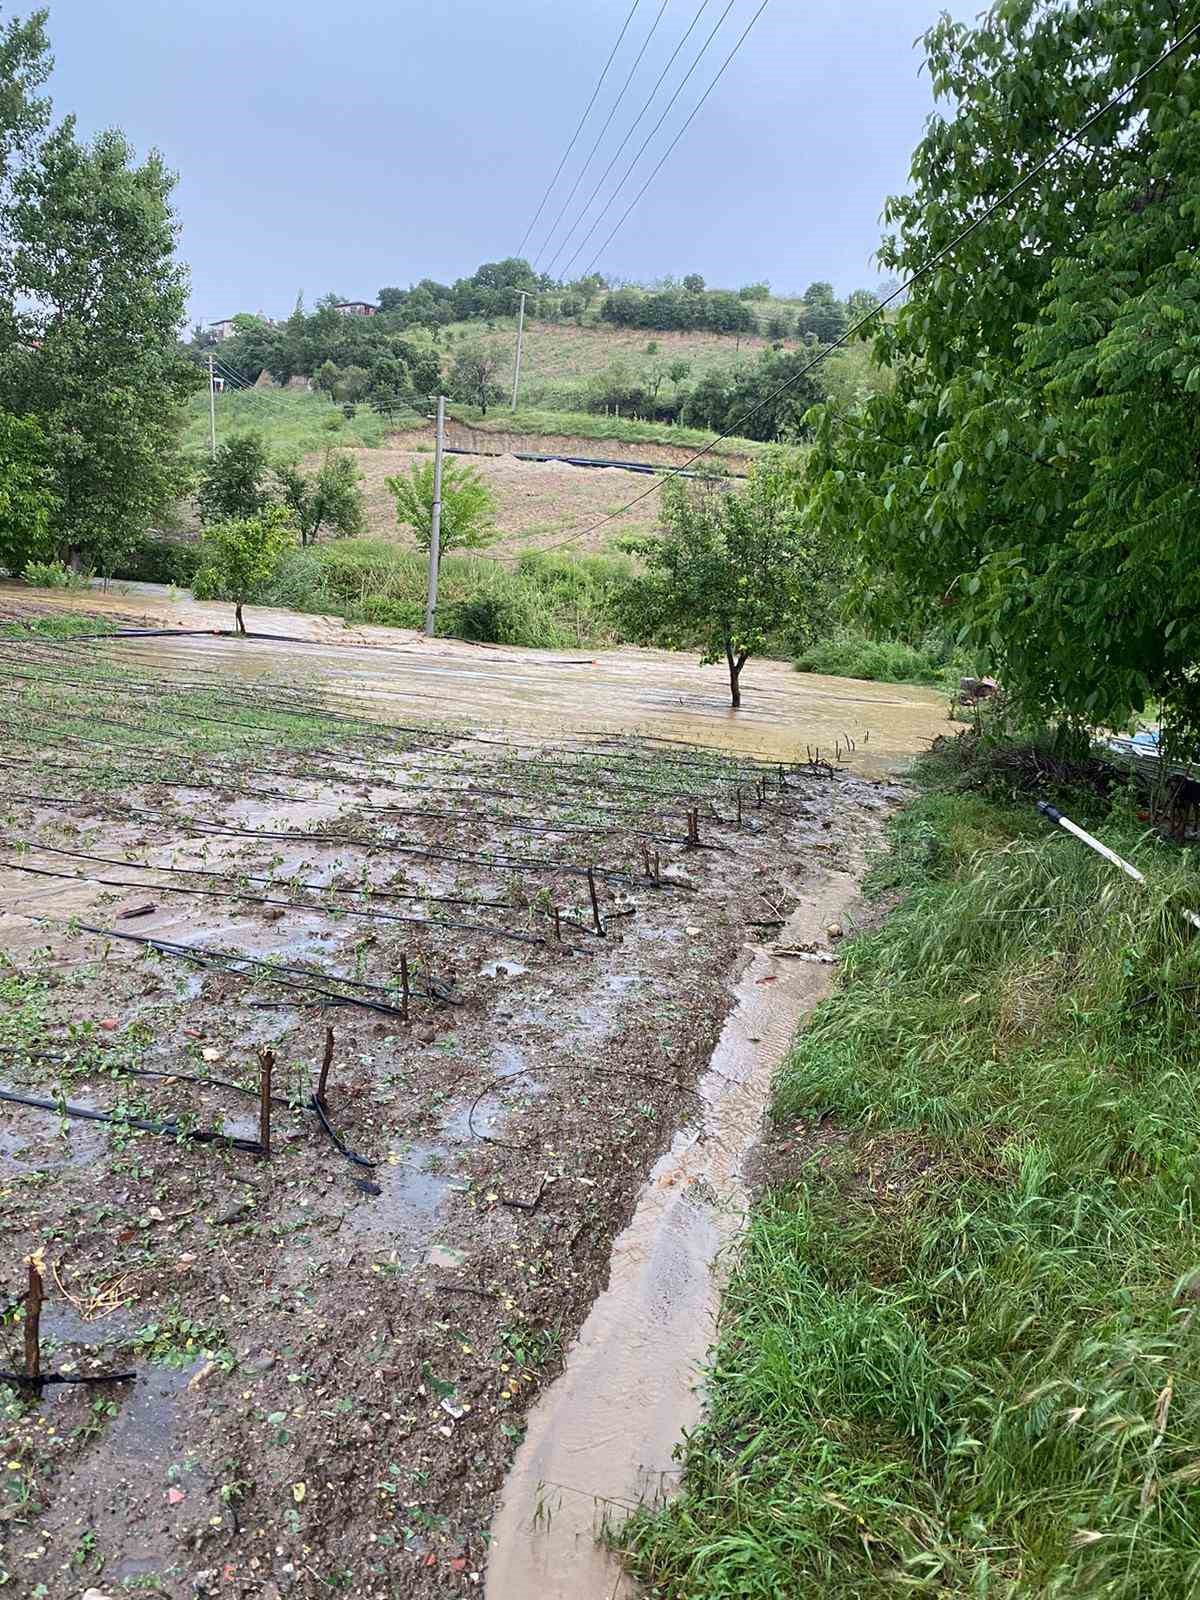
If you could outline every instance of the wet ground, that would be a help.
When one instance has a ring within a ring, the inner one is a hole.
[[[0,1276],[5,1368],[20,1367],[24,1257],[44,1251],[43,1370],[70,1377],[132,1372],[132,1382],[8,1389],[1,1416],[0,1563],[23,1593],[261,1596],[549,1595],[543,1523],[559,1519],[582,1600],[595,1505],[629,1497],[628,1474],[664,1470],[711,1323],[710,1253],[736,1223],[742,1151],[756,1129],[766,1079],[822,973],[859,863],[899,793],[890,783],[804,761],[817,727],[647,709],[651,727],[595,732],[641,694],[686,681],[696,668],[639,652],[601,659],[613,700],[589,699],[582,667],[551,657],[424,644],[338,644],[329,624],[289,616],[271,619],[306,643],[154,640],[3,646],[0,727],[7,782],[0,804]],[[263,1051],[273,1054],[269,1158],[258,1152]],[[726,754],[670,743],[710,726],[724,734]],[[515,1455],[493,1574],[487,1575],[493,1516]],[[920,742],[881,720],[870,753]],[[551,1477],[580,1499],[575,1521],[544,1492]],[[766,763],[726,753],[744,740],[789,757]],[[638,1434],[613,1414],[623,1395],[645,1425]],[[324,1120],[312,1103],[327,1058]]]
[[[574,654],[478,645],[265,608],[247,608],[248,628],[284,639],[165,640],[138,643],[136,657],[184,674],[194,669],[225,674],[248,683],[297,671],[319,677],[326,692],[361,714],[387,722],[423,717],[502,726],[535,737],[562,731],[643,735],[686,741],[771,761],[805,760],[811,750],[842,759],[857,773],[883,773],[893,769],[946,730],[946,699],[930,689],[796,673],[787,662],[751,660],[742,674],[743,707],[732,711],[723,667],[700,667],[690,655],[629,648]],[[232,609],[225,603],[200,603],[160,585],[114,585],[107,594],[37,593],[38,603],[185,629],[230,629]],[[0,588],[0,606],[10,594],[28,604],[35,591]]]

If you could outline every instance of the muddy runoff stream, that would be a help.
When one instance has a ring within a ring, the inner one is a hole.
[[[744,1165],[759,1136],[771,1082],[805,1013],[829,990],[833,966],[754,949],[748,956],[728,1018],[699,1087],[704,1106],[699,1124],[681,1130],[656,1164],[639,1198],[632,1220],[614,1243],[608,1287],[594,1303],[560,1378],[546,1390],[529,1416],[527,1435],[510,1472],[492,1529],[486,1593],[490,1600],[616,1600],[639,1593],[601,1539],[605,1525],[619,1523],[636,1504],[669,1495],[675,1481],[674,1447],[700,1416],[700,1367],[713,1340],[720,1297],[720,1251],[737,1235],[749,1201]],[[828,925],[842,918],[857,891],[857,874],[829,873],[820,884],[796,889],[800,902],[781,932],[777,949],[825,948]]]

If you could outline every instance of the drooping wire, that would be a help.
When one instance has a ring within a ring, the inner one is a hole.
[[[717,85],[768,4],[770,0],[762,0],[760,4],[712,80],[637,193],[610,232],[585,271],[584,277],[593,271],[600,257],[644,195]]]
[[[609,522],[617,520],[672,479],[680,476],[724,439],[735,436],[744,423],[789,390],[837,350],[853,340],[864,327],[940,265],[945,258],[1051,165],[1063,152],[1200,33],[1200,21],[1191,27],[1127,84],[1057,144],[1012,185],[952,237],[950,241],[925,261],[913,274],[846,329],[840,337],[822,348],[815,356],[684,461],[667,472],[629,502],[576,533],[540,549],[545,552],[576,543]]]
[[[736,0],[727,0],[725,7],[692,63],[672,94],[658,119],[642,143],[611,193],[572,255],[558,271],[558,277],[564,278],[593,235],[600,222],[611,207],[651,142],[660,129],[683,90],[700,64],[733,6]],[[607,176],[607,171],[589,200],[575,226],[579,225]],[[699,20],[699,11],[692,25]]]
[[[516,253],[520,256],[565,166],[599,94],[613,60],[640,4],[640,0],[634,0],[585,109],[536,211],[527,228]]]
[[[615,116],[665,13],[669,0],[662,0],[658,12],[589,153],[557,215],[533,263],[535,269],[554,237]]]

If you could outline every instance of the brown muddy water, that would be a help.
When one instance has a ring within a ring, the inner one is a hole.
[[[176,670],[171,674],[214,673],[248,682],[295,673],[319,679],[328,694],[361,714],[387,723],[415,715],[519,730],[533,738],[564,734],[630,734],[684,741],[768,760],[804,760],[809,749],[831,758],[838,749],[852,770],[870,775],[893,771],[947,729],[945,697],[930,689],[798,673],[783,661],[752,661],[743,672],[743,707],[732,711],[723,667],[699,667],[693,656],[635,648],[569,653],[484,646],[269,608],[247,609],[247,625],[257,633],[289,636],[278,639],[222,637],[96,643],[107,656]],[[129,584],[78,594],[0,586],[0,597],[83,613],[146,618],[151,624],[190,629],[228,630],[233,622],[228,604],[199,602],[161,585]]]
[[[832,966],[782,957],[760,948],[749,951],[731,1012],[699,1086],[703,1104],[700,1124],[680,1131],[652,1170],[631,1221],[614,1243],[608,1285],[594,1303],[562,1375],[536,1404],[494,1520],[486,1593],[490,1600],[618,1600],[638,1593],[600,1537],[639,1504],[669,1496],[676,1479],[673,1449],[701,1414],[701,1366],[714,1337],[720,1296],[720,1255],[740,1228],[749,1202],[744,1163],[758,1139],[771,1082],[805,1013],[831,986]],[[800,903],[780,933],[779,944],[788,949],[827,946],[826,926],[844,917],[858,887],[856,874],[829,874],[814,894],[812,885],[796,890]]]

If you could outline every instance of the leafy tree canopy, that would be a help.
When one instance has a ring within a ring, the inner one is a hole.
[[[286,459],[275,464],[274,473],[282,502],[290,512],[300,535],[301,545],[315,543],[322,529],[327,528],[341,536],[352,536],[361,532],[364,524],[364,498],[361,486],[361,475],[353,457],[345,452],[329,449],[316,473],[307,473],[297,459]]]
[[[29,562],[52,559],[55,549],[53,520],[58,508],[50,459],[42,431],[33,419],[16,417],[0,411],[0,566],[11,575],[20,575]]]
[[[1071,143],[1034,181],[954,248],[952,258],[913,286],[904,305],[874,335],[874,359],[895,372],[894,387],[867,400],[847,424],[826,412],[809,465],[821,513],[859,553],[858,602],[882,626],[955,619],[963,643],[990,654],[1016,703],[1032,716],[1074,726],[1119,725],[1156,696],[1173,728],[1200,744],[1200,566],[1194,561],[1200,490],[1200,268],[1195,249],[1200,208],[1200,116],[1194,39]],[[1170,46],[1185,24],[1171,0],[1079,7],[1064,0],[1015,0],[995,7],[977,29],[944,17],[924,36],[931,82],[953,110],[932,120],[912,162],[913,192],[889,201],[885,215],[895,228],[879,255],[885,267],[908,277]]]
[[[474,468],[446,459],[443,463],[441,514],[439,532],[439,562],[450,550],[477,549],[490,544],[497,536],[494,525],[495,503],[486,483]],[[410,475],[389,477],[385,483],[395,498],[398,525],[411,529],[420,548],[428,550],[431,544],[435,467],[431,460],[413,465]]]
[[[237,630],[244,634],[243,606],[257,597],[276,575],[283,555],[295,542],[296,533],[290,512],[284,506],[268,506],[256,516],[233,518],[219,522],[207,530],[201,545],[200,565],[194,583],[196,597],[231,600],[234,604]]]
[[[700,647],[702,664],[726,662],[733,708],[741,706],[740,675],[748,658],[763,651],[770,637],[785,635],[793,648],[804,648],[829,621],[841,589],[841,564],[826,532],[806,514],[795,462],[782,455],[755,466],[745,487],[697,486],[673,479],[663,489],[664,532],[660,536],[624,541],[622,547],[644,560],[646,575],[632,581],[623,602],[633,635],[653,638],[670,648]]]

